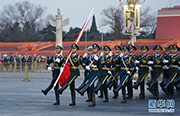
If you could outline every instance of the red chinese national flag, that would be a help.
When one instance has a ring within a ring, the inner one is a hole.
[[[64,70],[61,75],[58,81],[58,83],[60,83],[61,88],[66,82],[71,75],[70,68],[69,69],[70,65],[70,64],[71,63],[67,62],[64,68]]]

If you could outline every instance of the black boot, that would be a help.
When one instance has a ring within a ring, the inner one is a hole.
[[[79,87],[75,89],[78,93],[85,85],[85,82],[83,82]]]
[[[97,97],[99,98],[103,98],[103,92],[104,91],[100,90],[100,96]]]
[[[81,89],[78,93],[82,96],[84,95],[85,91],[89,88],[89,84],[87,84],[84,86],[85,87]]]
[[[114,92],[114,96],[111,98],[117,98],[118,96],[118,92]]]
[[[60,104],[59,93],[58,95],[57,91],[55,91],[55,95],[56,101],[53,105],[59,105]]]
[[[96,106],[95,97],[95,93],[91,93],[92,98],[92,102],[89,106],[89,107],[93,107]]]
[[[107,87],[104,91],[105,99],[103,102],[108,102],[108,92]]]
[[[62,94],[63,91],[68,87],[68,83],[65,83],[65,85],[63,85],[63,87],[57,90],[57,93]]]
[[[126,103],[127,102],[126,97],[126,91],[122,91],[123,99],[121,102],[122,103]]]
[[[90,90],[87,90],[87,94],[88,98],[85,102],[91,102],[92,101],[92,97],[90,92],[88,91]]]
[[[75,91],[71,91],[71,93],[72,103],[68,105],[71,106],[75,106],[76,105],[75,100]]]
[[[44,95],[48,95],[46,94],[52,89],[53,85],[51,83],[45,90],[41,90],[41,91]]]

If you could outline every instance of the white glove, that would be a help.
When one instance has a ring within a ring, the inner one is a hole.
[[[166,69],[164,65],[162,68],[162,69]]]
[[[163,63],[168,63],[169,61],[165,59],[164,58]]]
[[[83,58],[87,57],[87,53],[84,53]]]
[[[151,61],[148,61],[148,64],[153,64],[155,62]]]
[[[136,67],[137,72],[139,69],[139,67]]]
[[[50,67],[46,68],[50,71],[52,71],[52,68]]]
[[[100,54],[100,56],[101,58],[104,54],[102,51]]]
[[[124,54],[122,52],[119,57],[122,57]]]
[[[112,73],[109,69],[108,74],[112,75]]]
[[[97,62],[98,60],[99,59],[97,55],[95,55],[94,58]]]
[[[177,68],[180,70],[180,67]]]
[[[60,59],[58,57],[55,61],[55,62],[60,63]]]
[[[149,70],[152,71],[153,70],[151,66],[148,66]]]
[[[135,64],[139,64],[141,62],[137,60],[134,61]]]
[[[96,68],[98,66],[96,65],[91,65],[92,68]]]
[[[60,70],[60,72],[63,72],[63,69],[65,68],[61,67]]]
[[[169,67],[165,65],[165,67],[164,65],[165,69],[169,69]]]
[[[130,71],[126,71],[126,73],[130,75]]]
[[[88,70],[90,70],[90,66],[88,66],[84,67]]]

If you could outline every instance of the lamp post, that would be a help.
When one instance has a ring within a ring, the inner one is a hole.
[[[139,32],[143,30],[140,27],[140,9],[141,5],[138,3],[142,3],[141,4],[145,2],[145,0],[119,0],[123,5],[124,3],[124,19],[126,31],[125,31],[124,35],[129,35],[131,36],[131,40],[127,43],[130,44],[130,42],[133,46],[136,41],[136,36],[139,36],[140,34]]]

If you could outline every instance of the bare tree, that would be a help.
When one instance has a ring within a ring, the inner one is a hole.
[[[120,5],[118,8],[111,6],[108,8],[103,10],[101,13],[104,17],[103,16],[101,25],[104,26],[109,25],[111,29],[111,32],[115,38],[122,38],[122,32],[124,27],[123,14],[123,7]]]
[[[122,38],[123,37],[122,35],[124,28],[124,13],[122,5],[120,5],[117,7],[110,6],[109,8],[103,10],[101,13],[103,16],[101,24],[103,26],[107,26],[108,24],[111,30],[111,32],[116,39],[118,38]],[[154,15],[150,14],[151,9],[150,8],[150,7],[145,8],[147,9],[142,10],[140,18],[141,26],[142,29],[143,27],[143,36],[146,36],[151,34],[154,33],[154,32],[156,28],[156,16],[157,15],[153,14]]]
[[[18,22],[22,28],[23,27],[24,27],[27,22],[29,23],[32,28],[37,29],[36,26],[39,25],[39,24],[42,20],[41,19],[46,8],[44,7],[39,6],[41,5],[36,5],[32,4],[27,1],[22,1],[24,2],[18,2],[13,5],[9,5],[11,4],[5,6],[3,10],[0,14],[0,22],[1,28],[5,28],[6,26],[11,27],[13,26],[15,22]]]

